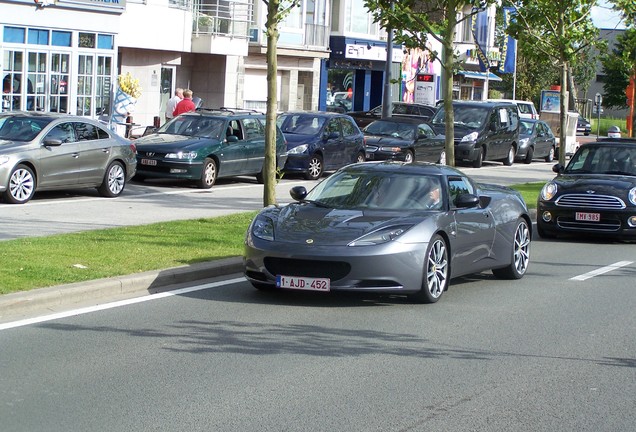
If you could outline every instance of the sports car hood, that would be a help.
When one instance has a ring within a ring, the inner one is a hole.
[[[552,179],[559,187],[560,193],[588,193],[588,191],[593,191],[600,194],[613,194],[617,191],[627,191],[636,186],[636,176],[610,175],[596,175],[592,176],[586,175],[572,175],[564,174]]]
[[[312,240],[314,245],[319,246],[331,245],[336,246],[346,245],[352,241],[385,225],[409,223],[415,223],[423,219],[415,217],[411,218],[405,217],[403,212],[384,212],[323,208],[308,204],[298,204],[294,203],[274,210],[279,212],[276,218],[272,213],[266,215],[274,218],[274,230],[276,242],[293,243],[305,243],[308,239]]]
[[[152,134],[135,140],[135,144],[138,150],[145,151],[153,150],[157,151],[166,152],[173,150],[195,150],[204,145],[206,141],[210,142],[210,138],[195,137],[171,134]]]

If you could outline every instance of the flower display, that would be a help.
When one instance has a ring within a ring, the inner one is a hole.
[[[120,89],[125,93],[131,96],[136,99],[140,98],[142,89],[139,83],[139,80],[132,77],[132,76],[129,72],[124,75],[118,75],[118,84]]]

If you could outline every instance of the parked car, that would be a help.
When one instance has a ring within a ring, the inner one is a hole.
[[[533,102],[529,101],[516,100],[510,99],[490,99],[490,101],[495,102],[508,102],[516,104],[518,108],[519,112],[519,117],[523,119],[539,119],[539,115]]]
[[[357,291],[410,296],[418,302],[435,303],[448,288],[450,279],[490,269],[497,278],[519,279],[526,273],[529,263],[531,235],[531,223],[526,205],[518,192],[506,187],[477,184],[459,170],[446,166],[423,163],[405,163],[386,161],[351,165],[336,172],[309,192],[302,186],[293,187],[290,192],[295,202],[286,206],[265,208],[255,217],[247,231],[244,258],[245,277],[259,290],[298,289],[317,291]]]
[[[352,118],[345,114],[330,112],[306,112],[288,112],[278,115],[277,123],[285,135],[287,142],[287,159],[282,171],[289,173],[299,173],[309,180],[319,179],[325,171],[333,171],[351,163],[365,162],[365,139],[363,134],[355,123]]]
[[[165,178],[193,180],[201,188],[211,188],[218,178],[243,175],[254,175],[259,182],[263,181],[262,171],[265,153],[265,115],[256,111],[236,109],[220,108],[187,113],[180,115],[164,125],[155,132],[137,139],[138,167],[136,179]],[[286,160],[286,143],[280,129],[277,134],[276,151],[276,165],[281,170]]]
[[[502,162],[506,165],[512,165],[516,156],[519,140],[519,118],[517,105],[507,102],[453,101],[455,157],[456,162],[469,161],[475,169],[481,167],[485,160]],[[445,134],[445,108],[441,105],[431,121],[432,128],[439,134]]]
[[[417,103],[393,102],[392,105],[392,115],[397,116],[415,116],[423,120],[429,120],[434,115],[438,108],[431,106]],[[347,113],[352,116],[359,127],[363,128],[372,122],[381,118],[382,116],[382,104],[368,111],[354,111]]]
[[[577,130],[576,128],[577,133],[582,133],[586,136],[590,135],[591,131],[591,123],[584,117],[579,114],[578,118],[577,119]]]
[[[377,120],[369,124],[363,131],[366,138],[366,160],[394,160],[408,162],[419,161],[446,164],[445,141],[444,136],[436,134],[428,124],[416,118],[400,117],[395,116],[382,120]]]
[[[350,111],[352,108],[352,94],[348,92],[334,92],[331,96],[330,100],[328,100],[328,105],[335,109],[340,109],[346,111]]]
[[[520,160],[527,164],[531,163],[533,159],[538,157],[543,158],[547,162],[553,162],[556,152],[556,139],[548,124],[540,120],[520,119],[519,146],[516,155],[516,160]]]
[[[5,203],[20,204],[28,202],[37,191],[85,188],[96,188],[102,197],[116,197],[122,193],[127,183],[136,172],[135,145],[111,131],[98,122],[82,117],[52,113],[26,112],[7,112],[0,115],[0,192]]]
[[[537,226],[539,235],[546,238],[553,238],[560,234],[572,234],[593,235],[621,239],[636,239],[636,139],[609,139],[584,144],[576,151],[566,166],[556,164],[552,169],[558,176],[545,184],[538,198],[537,213]]]

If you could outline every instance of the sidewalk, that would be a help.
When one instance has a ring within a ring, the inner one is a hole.
[[[109,278],[31,290],[29,291],[0,295],[0,323],[20,319],[28,314],[41,313],[50,313],[59,308],[72,308],[76,305],[96,304],[124,296],[129,298],[164,291],[175,285],[243,272],[242,256],[223,259],[195,264],[192,265]]]

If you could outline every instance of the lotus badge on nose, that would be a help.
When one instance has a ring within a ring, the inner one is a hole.
[[[307,239],[306,242],[307,244],[311,244],[313,243],[313,239]]]

